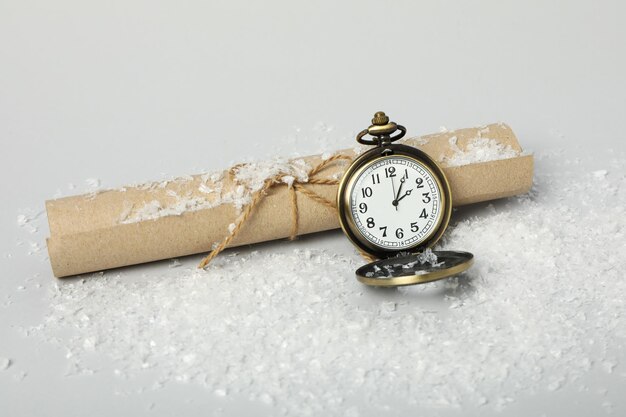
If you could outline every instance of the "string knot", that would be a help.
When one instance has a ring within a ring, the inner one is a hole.
[[[305,187],[304,184],[337,185],[340,180],[333,178],[315,178],[319,173],[331,165],[339,161],[352,161],[351,157],[341,154],[337,154],[325,159],[317,165],[307,170],[305,175],[295,175],[291,172],[284,172],[287,170],[281,170],[263,181],[262,186],[254,192],[249,202],[243,206],[241,213],[236,221],[229,225],[228,233],[219,244],[214,244],[212,250],[200,263],[198,268],[204,268],[222,251],[226,248],[237,235],[250,216],[272,187],[282,185],[288,187],[291,205],[291,212],[292,222],[289,240],[293,240],[297,237],[299,225],[298,221],[299,213],[297,199],[299,193],[336,211],[336,203]],[[237,174],[248,164],[237,164],[230,169],[231,176],[237,183]]]

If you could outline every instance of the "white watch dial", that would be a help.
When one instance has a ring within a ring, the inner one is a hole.
[[[377,247],[392,250],[400,250],[412,247],[428,239],[436,230],[443,212],[441,191],[438,182],[427,167],[415,159],[405,156],[387,156],[375,160],[364,168],[354,182],[350,194],[350,210],[354,223],[364,238]]]

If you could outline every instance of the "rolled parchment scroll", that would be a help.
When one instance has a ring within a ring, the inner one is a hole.
[[[285,184],[272,187],[232,242],[230,247],[289,237],[292,231],[292,208],[288,186],[296,177],[301,184],[308,167],[315,166],[329,155],[317,155],[290,161],[269,161],[265,163],[241,165],[223,173],[203,174],[47,201],[46,207],[51,237],[46,241],[54,276],[61,277],[206,252],[227,235],[253,192],[267,177],[282,173]],[[512,130],[503,123],[445,132],[400,141],[424,151],[440,163],[450,181],[454,207],[526,193],[532,187],[533,171],[533,156],[524,154]],[[339,228],[337,211],[298,193],[298,235]],[[334,202],[337,185],[306,184],[305,187]],[[348,164],[337,163],[318,173],[317,178],[338,179]],[[356,148],[337,152],[352,158],[367,148]]]

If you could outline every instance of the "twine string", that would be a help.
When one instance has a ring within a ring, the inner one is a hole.
[[[325,178],[314,178],[317,174],[338,161],[352,161],[351,157],[341,154],[336,154],[318,164],[310,169],[307,173],[307,181],[301,181],[295,178],[291,184],[287,184],[281,180],[285,175],[285,173],[279,173],[265,180],[262,187],[253,194],[249,203],[245,205],[233,228],[229,233],[200,263],[197,267],[202,269],[206,267],[213,259],[227,247],[238,234],[244,225],[272,187],[279,185],[284,185],[289,187],[289,192],[291,204],[291,232],[289,240],[293,240],[297,237],[299,226],[299,211],[297,201],[297,194],[299,193],[323,205],[335,210],[337,209],[336,204],[317,193],[303,186],[303,184],[332,185],[337,185],[340,180]],[[236,171],[244,164],[239,164],[231,167],[230,172],[232,178],[235,178]],[[361,255],[368,259],[372,260],[371,256],[361,252]]]

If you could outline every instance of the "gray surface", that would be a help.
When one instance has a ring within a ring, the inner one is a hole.
[[[101,178],[105,187],[158,178],[160,173],[177,174],[224,167],[244,157],[316,151],[322,142],[332,149],[334,140],[345,144],[375,110],[384,109],[414,133],[437,131],[440,126],[463,127],[503,120],[512,126],[524,145],[531,150],[570,144],[576,147],[571,157],[597,147],[625,149],[622,124],[626,108],[626,52],[623,2],[434,2],[430,4],[370,2],[165,2],[143,1],[83,2],[9,1],[0,1],[0,188],[0,300],[14,303],[0,312],[0,356],[12,358],[13,366],[0,374],[0,409],[2,415],[81,415],[206,413],[221,404],[197,386],[172,384],[160,392],[118,395],[117,390],[132,391],[103,372],[90,377],[65,378],[63,353],[48,345],[36,345],[22,334],[22,329],[40,322],[47,308],[42,290],[21,293],[15,289],[29,278],[47,287],[54,279],[42,253],[30,257],[17,241],[38,240],[42,246],[46,234],[44,216],[39,221],[42,230],[32,236],[16,226],[16,216],[28,209],[43,210],[43,202],[58,191],[69,194],[82,190],[85,178]],[[561,413],[590,415],[596,404],[574,401],[580,393],[566,392],[519,400],[508,410],[519,415]],[[302,241],[298,245],[351,250],[339,235],[333,233]],[[230,404],[227,410],[259,411],[255,403]],[[479,410],[439,410],[440,415],[468,415]],[[335,127],[330,133],[313,128],[320,120]],[[149,412],[149,405],[157,400],[158,408]],[[78,184],[77,190],[68,190],[68,183]],[[127,273],[141,273],[143,267]]]

